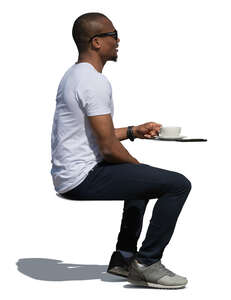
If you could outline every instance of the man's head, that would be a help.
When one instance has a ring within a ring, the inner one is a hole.
[[[118,37],[116,41],[115,29],[112,23],[104,14],[98,13],[87,13],[78,17],[75,21],[72,30],[72,35],[78,49],[80,55],[89,55],[93,56],[97,55],[104,61],[112,60],[115,61],[117,60],[117,52],[116,48],[118,47],[119,39]],[[110,33],[106,36],[97,36],[103,33]]]

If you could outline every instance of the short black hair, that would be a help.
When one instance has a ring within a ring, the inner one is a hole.
[[[90,38],[94,35],[98,33],[100,33],[100,28],[101,28],[99,20],[103,18],[107,18],[108,19],[104,14],[96,12],[92,12],[90,13],[86,13],[78,17],[75,21],[73,25],[72,31],[72,35],[79,52],[80,53],[86,52],[87,51],[89,47],[89,43],[88,42]]]

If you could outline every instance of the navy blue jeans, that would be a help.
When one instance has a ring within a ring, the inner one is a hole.
[[[135,253],[138,260],[142,263],[149,265],[161,259],[165,248],[169,242],[173,234],[178,217],[191,189],[191,182],[183,175],[173,171],[157,168],[146,164],[118,163],[110,163],[103,160],[94,167],[89,173],[85,180],[78,186],[62,195],[71,200],[124,200],[124,205],[121,226],[116,246],[116,250],[122,250]],[[138,252],[137,250],[137,243],[142,229],[143,219],[146,207],[150,199],[154,199],[158,198],[153,209],[152,215],[145,238]]]

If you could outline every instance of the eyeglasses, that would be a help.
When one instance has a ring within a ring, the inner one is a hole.
[[[94,36],[89,39],[89,43],[94,37],[98,37],[111,36],[117,41],[118,37],[118,35],[117,30],[116,30],[112,32],[103,33],[94,35]]]

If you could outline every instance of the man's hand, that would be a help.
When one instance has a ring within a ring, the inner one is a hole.
[[[148,122],[141,125],[135,126],[134,126],[132,130],[136,138],[145,139],[149,139],[155,136],[158,136],[159,134],[160,129],[162,126],[161,124],[153,122]]]

